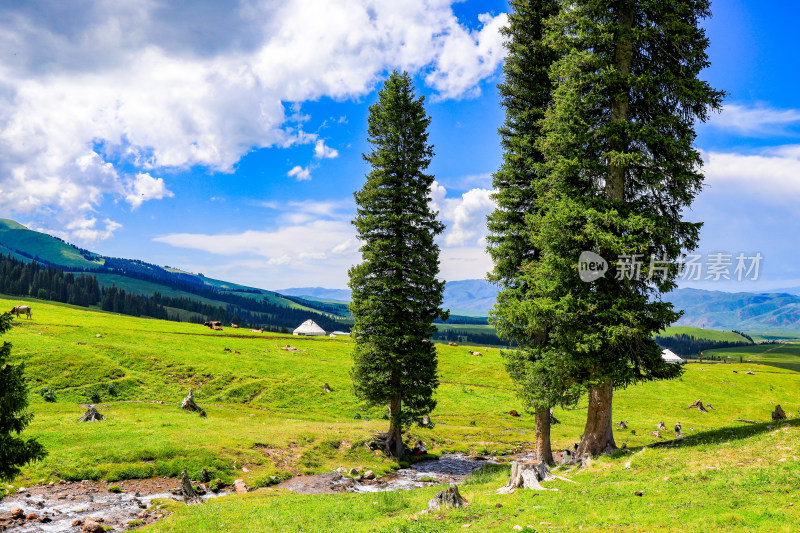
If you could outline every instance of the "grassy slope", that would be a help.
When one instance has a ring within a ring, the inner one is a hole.
[[[672,336],[684,334],[700,339],[716,341],[737,342],[750,342],[748,339],[732,331],[723,331],[683,326],[672,326],[665,329],[660,335],[665,336]]]
[[[84,268],[91,269],[96,268],[102,264],[93,262],[86,259],[73,247],[58,240],[48,235],[30,230],[15,222],[7,219],[0,219],[0,242],[12,249],[23,250],[34,256],[43,258],[67,268]]]
[[[34,394],[32,408],[36,417],[25,434],[38,436],[51,453],[43,462],[28,467],[16,485],[47,479],[119,478],[177,474],[184,467],[194,476],[204,466],[223,478],[243,477],[251,486],[268,484],[270,475],[325,471],[340,465],[365,466],[386,472],[393,464],[355,444],[387,425],[379,410],[361,411],[349,383],[350,339],[290,338],[230,329],[215,333],[201,326],[132,318],[32,300],[33,321],[22,320],[4,339],[13,342],[13,360],[24,361],[33,391],[45,386],[55,388],[59,403],[46,403]],[[788,369],[753,365],[689,365],[683,379],[640,385],[616,392],[614,420],[627,420],[630,429],[616,432],[617,443],[635,447],[654,442],[650,433],[662,419],[670,426],[680,420],[688,436],[703,436],[693,447],[647,451],[635,458],[630,471],[623,466],[630,458],[606,459],[573,476],[581,485],[558,484],[562,492],[495,497],[490,491],[501,484],[500,478],[470,488],[467,496],[477,504],[442,521],[425,518],[418,524],[407,521],[409,513],[423,508],[431,490],[393,496],[355,495],[275,498],[270,492],[220,500],[182,513],[158,528],[173,531],[225,530],[219,523],[241,523],[241,506],[252,508],[252,531],[277,520],[291,531],[303,524],[330,524],[350,530],[448,530],[474,520],[481,531],[547,521],[569,529],[579,524],[599,528],[640,529],[672,523],[672,514],[688,520],[698,528],[768,525],[769,505],[797,483],[798,434],[795,427],[773,436],[762,424],[755,437],[740,438],[754,429],[733,419],[769,420],[769,412],[779,402],[788,413],[800,413],[800,374]],[[436,451],[505,452],[527,447],[533,437],[531,416],[515,418],[505,414],[511,409],[522,411],[503,368],[499,350],[488,349],[483,357],[469,356],[467,347],[439,346],[441,379],[433,430],[413,429],[413,436],[424,439]],[[555,447],[571,446],[582,432],[586,404],[575,410],[555,410],[562,423],[552,428]],[[90,392],[102,395],[101,411],[109,417],[103,424],[76,424]],[[210,415],[206,420],[179,410],[176,405],[191,387]],[[716,407],[707,414],[683,409],[698,397]],[[293,354],[275,348],[288,342],[303,351]],[[633,498],[633,490],[645,490],[647,499]],[[507,507],[495,511],[493,504],[502,501]],[[376,514],[379,509],[390,510],[388,517]],[[573,503],[593,502],[591,509]],[[334,392],[321,391],[327,381]],[[707,464],[723,470],[706,471]],[[346,526],[345,520],[364,520]],[[0,300],[8,308],[12,300]]]

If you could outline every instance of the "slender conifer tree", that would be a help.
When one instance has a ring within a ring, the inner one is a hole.
[[[354,221],[361,243],[362,263],[350,269],[351,309],[354,319],[352,334],[355,340],[353,378],[356,395],[368,405],[388,405],[390,426],[384,441],[387,452],[399,458],[406,454],[401,435],[403,430],[432,411],[436,404],[433,394],[438,385],[436,347],[428,340],[436,330],[433,322],[438,317],[448,318],[441,308],[444,282],[437,279],[439,268],[439,248],[433,239],[445,229],[429,206],[429,196],[434,177],[426,172],[433,155],[433,148],[427,143],[430,118],[425,114],[424,97],[416,97],[411,77],[406,73],[392,72],[378,95],[378,101],[369,108],[368,140],[374,148],[362,157],[372,166],[363,188],[355,193],[357,215]]]

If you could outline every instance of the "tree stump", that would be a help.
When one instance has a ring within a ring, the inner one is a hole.
[[[697,400],[687,407],[686,409],[690,409],[695,408],[697,409],[701,412],[707,412],[707,410],[704,405],[701,399],[697,399]]]
[[[787,416],[783,409],[778,404],[772,414],[772,420],[786,420]]]
[[[205,417],[207,416],[206,412],[195,403],[192,390],[191,389],[186,397],[182,402],[180,408],[186,410],[196,412],[198,412],[201,417]]]
[[[555,479],[545,462],[537,461],[513,461],[511,464],[511,472],[509,481],[507,485],[496,492],[500,493],[511,494],[518,488],[526,488],[536,490],[549,490],[539,484],[542,481],[549,481]]]
[[[191,505],[195,504],[202,503],[202,500],[199,495],[195,492],[190,480],[185,469],[181,473],[181,491],[184,498],[185,505]]]
[[[105,420],[105,416],[99,413],[94,405],[90,405],[86,412],[84,414],[78,421],[81,422],[89,422],[100,421]]]
[[[440,492],[428,502],[428,510],[431,511],[439,510],[442,508],[459,508],[468,503],[467,500],[460,495],[457,484],[453,484],[447,489]]]

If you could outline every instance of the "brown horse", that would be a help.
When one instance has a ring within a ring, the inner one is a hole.
[[[31,319],[31,307],[26,305],[21,305],[13,307],[10,313],[15,314],[18,319],[21,313],[27,315],[27,318]]]

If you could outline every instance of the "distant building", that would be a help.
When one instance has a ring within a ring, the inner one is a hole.
[[[297,328],[293,331],[293,335],[300,336],[323,336],[327,334],[320,326],[316,324],[313,320],[309,319],[304,322]]]
[[[670,350],[665,348],[662,352],[662,358],[668,363],[674,363],[679,364],[684,362],[683,359]]]

